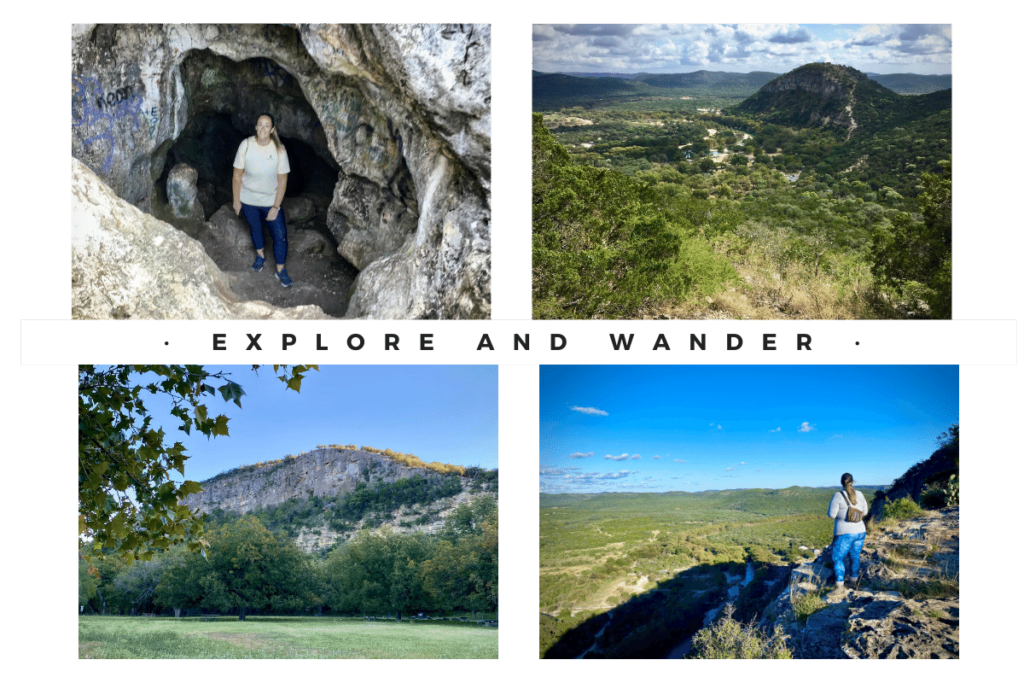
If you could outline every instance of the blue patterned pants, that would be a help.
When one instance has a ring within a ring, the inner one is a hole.
[[[836,537],[833,544],[832,556],[836,578],[836,583],[843,583],[845,575],[845,562],[848,556],[850,561],[850,573],[852,577],[857,578],[860,567],[860,553],[866,536],[864,532],[854,534],[845,534]]]

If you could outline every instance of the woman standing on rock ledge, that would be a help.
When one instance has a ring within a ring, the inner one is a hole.
[[[847,594],[844,582],[846,557],[850,556],[850,583],[856,583],[860,567],[860,554],[866,535],[866,528],[863,520],[868,511],[868,506],[865,498],[861,492],[854,490],[853,485],[854,481],[851,474],[845,472],[841,478],[842,489],[834,494],[829,506],[828,516],[834,519],[834,537],[832,545],[832,556],[836,581],[835,587],[828,597],[842,599]]]
[[[235,159],[232,185],[233,195],[233,208],[237,214],[242,213],[249,225],[253,243],[256,249],[257,257],[251,268],[258,272],[263,269],[264,257],[263,224],[265,220],[271,235],[277,270],[276,276],[284,287],[291,287],[292,281],[284,267],[287,254],[287,231],[284,215],[281,209],[290,169],[287,153],[278,136],[272,116],[263,113],[257,118],[256,135],[243,140],[238,149]]]

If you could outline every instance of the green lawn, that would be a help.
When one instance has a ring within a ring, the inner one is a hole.
[[[367,622],[361,619],[322,617],[250,617],[245,621],[225,617],[216,621],[205,622],[195,618],[156,618],[83,616],[79,618],[79,658],[151,659],[168,658],[221,658],[240,659],[255,658],[334,659],[458,659],[498,657],[498,629],[472,624],[421,622]]]

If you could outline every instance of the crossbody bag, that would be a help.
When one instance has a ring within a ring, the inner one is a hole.
[[[846,512],[845,522],[856,523],[863,521],[864,514],[861,510],[853,506],[848,496],[845,492],[841,491],[841,493],[848,504],[848,508]]]

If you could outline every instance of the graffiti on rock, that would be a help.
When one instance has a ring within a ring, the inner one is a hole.
[[[339,133],[346,135],[352,132],[355,128],[361,115],[363,101],[359,98],[338,98],[334,112],[334,117],[337,122]]]
[[[94,78],[72,75],[73,90],[72,109],[73,128],[81,128],[82,143],[89,146],[106,144],[107,153],[103,160],[100,171],[105,174],[110,170],[117,145],[117,123],[128,117],[135,130],[139,129],[139,116],[146,122],[146,116],[141,109],[143,98],[141,94],[135,93],[132,85],[106,91],[98,80]]]
[[[282,67],[273,61],[267,58],[259,58],[251,60],[253,73],[258,76],[264,76],[277,88],[282,88],[289,85],[292,81],[292,76]]]
[[[159,120],[158,111],[158,107],[152,107],[146,114],[149,120],[150,128],[150,136],[152,137],[155,133]]]

